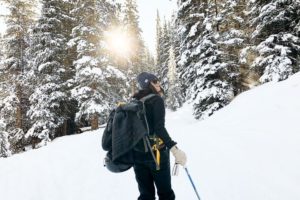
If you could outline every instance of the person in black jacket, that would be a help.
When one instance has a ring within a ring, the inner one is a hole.
[[[165,110],[164,101],[162,97],[163,91],[157,77],[150,73],[144,72],[138,75],[137,79],[140,89],[133,97],[137,99],[140,99],[152,93],[158,94],[145,102],[146,114],[150,132],[150,140],[152,137],[154,141],[150,144],[160,144],[156,146],[160,152],[155,151],[154,153],[159,153],[159,169],[156,168],[156,164],[151,153],[140,150],[143,146],[142,141],[136,147],[134,153],[134,170],[140,194],[138,200],[155,200],[155,185],[160,200],[175,200],[175,195],[171,185],[171,179],[170,164],[169,151],[171,151],[175,158],[175,162],[185,167],[186,161],[186,156],[184,152],[177,148],[176,144],[169,135],[165,127]],[[157,139],[162,142],[157,143]]]

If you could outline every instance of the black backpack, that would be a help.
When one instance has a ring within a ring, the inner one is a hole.
[[[131,168],[134,162],[133,157],[133,150],[137,144],[142,140],[145,148],[145,152],[150,151],[157,165],[157,168],[159,168],[154,155],[151,149],[151,146],[149,140],[149,129],[147,120],[146,115],[145,104],[143,103],[157,95],[155,94],[150,94],[137,101],[136,99],[132,100],[128,103],[123,103],[119,105],[114,109],[110,112],[106,127],[103,133],[102,140],[102,148],[107,152],[106,156],[104,160],[104,166],[110,171],[116,173],[123,172]]]

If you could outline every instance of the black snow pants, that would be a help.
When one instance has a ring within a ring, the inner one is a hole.
[[[156,170],[156,166],[152,156],[150,152],[146,153],[140,152],[135,152],[134,155],[135,162],[134,166],[134,170],[140,194],[138,200],[155,200],[155,185],[156,187],[159,200],[175,200],[175,195],[171,187],[171,178],[170,167],[169,150],[165,148],[162,150],[160,152],[161,161],[160,159],[160,170]]]

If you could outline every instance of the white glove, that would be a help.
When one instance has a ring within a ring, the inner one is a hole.
[[[175,163],[184,166],[186,165],[187,159],[186,154],[175,145],[170,149],[170,150],[175,158]]]

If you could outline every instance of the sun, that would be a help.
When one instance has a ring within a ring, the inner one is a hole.
[[[129,58],[131,54],[132,51],[130,35],[121,27],[114,28],[109,30],[105,32],[105,42],[107,46],[107,49],[113,54],[117,56],[125,58]]]

